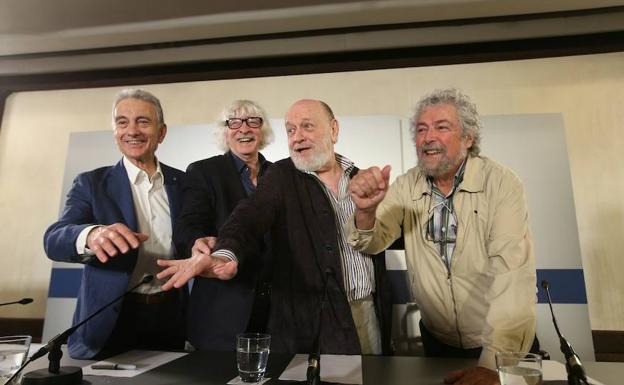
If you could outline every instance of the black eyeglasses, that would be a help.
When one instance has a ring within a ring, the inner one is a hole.
[[[226,126],[232,129],[238,129],[242,127],[243,123],[246,123],[248,127],[253,128],[260,128],[263,123],[263,119],[260,117],[248,117],[246,118],[230,118],[225,121]]]

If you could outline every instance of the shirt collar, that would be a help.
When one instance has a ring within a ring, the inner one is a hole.
[[[127,173],[129,180],[131,184],[138,184],[144,178],[150,180],[146,172],[138,167],[133,163],[126,157],[124,155],[123,159],[123,163]],[[157,158],[155,158],[156,165],[157,169],[151,181],[164,180],[160,164]]]
[[[484,159],[480,156],[469,156],[466,161],[465,169],[463,179],[459,187],[462,190],[470,192],[478,192],[484,190],[485,178],[483,170],[484,164],[483,165]]]
[[[463,164],[463,177],[458,183],[458,189],[470,192],[477,192],[482,191],[484,187],[484,176],[482,171],[483,163],[483,159],[479,156],[474,156],[468,155]],[[416,179],[416,184],[411,197],[416,200],[430,193],[431,189],[428,179],[421,170],[415,167],[414,170],[418,169]],[[458,176],[456,172],[456,177]]]
[[[243,172],[243,171],[247,166],[245,162],[232,152],[228,151],[229,156],[230,156],[234,163],[235,167],[239,174]],[[261,170],[265,167],[266,160],[262,154],[258,152],[258,162],[259,170]]]
[[[354,162],[349,159],[348,158],[337,153],[335,153],[335,158],[337,162],[341,167],[343,169],[343,173],[348,176],[352,173],[354,168],[355,168]],[[318,177],[318,174],[314,171],[303,171],[303,172],[314,175],[314,176]]]
[[[337,162],[341,165],[342,169],[343,167],[344,173],[349,176],[355,167],[354,162],[344,156],[341,155],[337,153],[335,154]]]
[[[468,158],[467,156],[462,162],[455,175],[453,187],[447,196],[448,197],[452,195],[459,187],[462,182],[463,182],[466,165]],[[444,196],[437,187],[433,181],[433,177],[427,175],[427,180],[430,187],[432,191],[436,192],[439,196]]]

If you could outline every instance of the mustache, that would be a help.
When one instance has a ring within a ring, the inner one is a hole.
[[[446,152],[446,147],[440,144],[425,144],[421,147],[419,152],[432,151],[437,151]]]
[[[299,144],[301,145],[294,145],[293,148],[294,151],[298,151],[304,149],[310,149],[313,147],[309,145]]]

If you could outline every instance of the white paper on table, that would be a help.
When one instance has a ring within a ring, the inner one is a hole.
[[[355,384],[359,385],[363,384],[362,375],[362,363],[361,356],[357,355],[321,355],[321,371],[320,376],[322,381],[346,384]],[[301,354],[297,354],[292,360],[279,378],[280,380],[301,381],[305,381],[308,367],[308,355]]]
[[[133,377],[159,366],[174,360],[187,354],[186,352],[166,352],[158,351],[132,350],[96,363],[83,367],[83,375],[98,375],[114,377]],[[131,364],[136,365],[136,370],[116,370],[92,369],[91,366],[98,364]]]
[[[563,380],[567,379],[567,374],[566,370],[565,365],[559,362],[550,360],[543,360],[542,363],[543,381]],[[600,382],[592,378],[588,377],[588,382],[593,385],[605,385]]]

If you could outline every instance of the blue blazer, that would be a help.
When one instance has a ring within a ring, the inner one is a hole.
[[[125,292],[139,253],[134,249],[123,255],[119,255],[104,264],[94,257],[85,260],[76,253],[75,242],[80,232],[89,225],[123,223],[133,231],[137,231],[138,227],[129,179],[122,160],[113,166],[103,167],[81,174],[76,177],[70,190],[60,219],[46,230],[44,237],[44,249],[49,258],[55,261],[81,263],[85,264],[73,319],[74,325],[86,318],[100,308]],[[68,349],[71,357],[79,359],[89,359],[95,356],[102,348],[114,329],[121,307],[121,302],[110,307],[75,331],[68,341]],[[160,163],[164,178],[164,184],[168,197],[173,228],[180,204],[181,188],[184,177],[183,172]]]

